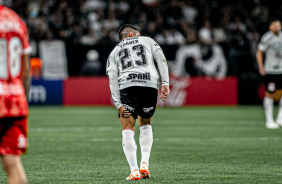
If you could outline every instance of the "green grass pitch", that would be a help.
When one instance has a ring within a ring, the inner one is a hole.
[[[154,140],[150,162],[151,180],[125,181],[130,172],[126,159],[123,153],[121,142],[121,126],[115,109],[108,107],[31,107],[30,111],[29,134],[29,147],[27,155],[22,156],[24,167],[30,184],[59,184],[134,183],[167,183],[171,184],[178,183],[201,183],[206,184],[210,183],[219,184],[240,183],[244,184],[257,183],[282,183],[282,129],[274,130],[267,130],[264,126],[264,114],[262,106],[241,106],[237,107],[198,107],[176,108],[158,108],[152,121],[154,136]],[[136,125],[135,136],[138,146],[138,162],[140,162],[140,148],[138,143],[139,131]],[[6,183],[6,177],[4,171],[0,168],[0,183]]]

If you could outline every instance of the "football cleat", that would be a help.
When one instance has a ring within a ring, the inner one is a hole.
[[[140,180],[140,172],[136,169],[125,179],[128,180]]]
[[[150,172],[148,166],[149,165],[145,162],[143,162],[142,164],[141,162],[140,171],[140,175],[141,179],[149,179],[150,177]]]
[[[265,128],[272,129],[278,129],[279,128],[279,124],[278,124],[274,122],[266,122],[265,126],[267,127]]]

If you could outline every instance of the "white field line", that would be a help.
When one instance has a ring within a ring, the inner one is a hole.
[[[218,142],[235,141],[275,141],[282,140],[282,137],[241,137],[237,138],[235,137],[221,137],[219,138],[166,138],[162,139],[154,138],[154,141],[163,141],[180,142],[184,141],[191,142]]]
[[[29,130],[32,132],[61,132],[78,131],[82,132],[87,131],[110,131],[115,129],[115,128],[108,126],[110,127],[67,127],[51,128],[30,128]]]
[[[230,142],[234,141],[238,142],[247,141],[281,141],[282,139],[282,137],[245,137],[235,138],[227,137],[223,137],[221,138],[154,138],[154,141],[161,142],[188,142]],[[69,142],[67,141],[74,142],[121,142],[121,138],[101,138],[85,139],[69,138],[65,138],[61,137],[63,138],[44,138],[44,141],[52,141],[59,142],[64,141]],[[31,141],[33,141],[32,138]]]
[[[196,142],[203,142],[201,141],[208,142],[218,142],[235,141],[275,141],[282,140],[282,137],[242,137],[236,138],[226,137],[222,137],[220,138],[168,138],[164,141],[179,142],[183,141]],[[161,142],[164,139],[160,139]],[[155,140],[158,141],[160,140]]]
[[[176,121],[172,119],[165,119],[167,120],[159,121],[161,120],[157,120],[153,123],[157,124],[166,125],[185,125],[189,126],[190,125],[196,125],[194,124],[201,125],[206,125],[207,123],[211,125],[247,125],[254,125],[252,124],[259,125],[264,125],[265,122],[264,121],[246,120],[241,120],[235,121],[231,123],[230,123],[226,120],[210,120],[206,119],[204,120],[202,119],[198,121],[197,120],[193,120],[193,121],[188,119],[186,120],[178,120]]]
[[[94,127],[88,126],[90,127],[45,127],[33,128],[29,128],[29,131],[34,132],[80,132],[99,131],[105,131],[120,130],[120,127],[113,127],[109,126],[101,127]],[[225,125],[227,126],[221,127],[221,130],[235,130],[248,131],[251,129],[260,129],[263,127],[264,129],[263,125],[259,126],[247,126],[237,127],[231,126]],[[211,127],[215,127],[215,129],[218,129],[214,126],[202,125],[201,126],[197,125],[197,127],[195,128],[200,129]],[[171,128],[174,130],[181,130],[184,128],[180,126],[176,127],[178,126],[174,127]],[[167,127],[158,127],[159,130],[168,129]],[[189,124],[191,125],[186,125],[186,127],[196,126],[196,125],[193,125]]]

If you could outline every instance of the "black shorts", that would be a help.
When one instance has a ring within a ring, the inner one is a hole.
[[[274,90],[282,89],[282,74],[267,74],[266,76],[265,74],[264,80],[265,88],[268,93],[272,93],[276,91]]]
[[[146,119],[151,118],[154,114],[156,107],[157,100],[158,94],[158,90],[154,88],[148,87],[143,87],[133,86],[135,87],[130,87],[120,90],[120,95],[121,101],[124,107],[131,112],[133,117],[137,119],[139,115],[141,117]]]

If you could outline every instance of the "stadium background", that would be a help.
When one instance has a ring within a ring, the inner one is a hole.
[[[30,93],[29,142],[28,153],[21,158],[30,184],[56,184],[123,183],[130,172],[122,150],[121,141],[121,129],[116,110],[112,105],[105,68],[108,55],[118,41],[116,33],[119,26],[125,23],[137,24],[142,29],[142,33],[156,39],[161,45],[168,60],[171,77],[172,93],[166,103],[158,102],[160,106],[181,106],[175,107],[158,108],[153,118],[154,141],[150,161],[151,179],[138,183],[224,183],[282,183],[282,158],[281,129],[271,130],[266,129],[262,101],[264,90],[262,79],[258,74],[255,53],[260,38],[268,29],[268,21],[272,16],[282,20],[282,6],[280,1],[252,0],[193,0],[189,1],[173,0],[109,0],[105,1],[99,0],[4,0],[5,4],[17,12],[27,24],[33,50],[31,62],[33,79]],[[5,172],[0,169],[0,183],[6,183]],[[136,125],[135,136],[137,145],[139,132],[138,125]],[[138,146],[138,162],[140,157]],[[73,105],[81,107],[68,107]],[[273,111],[277,112],[277,106]]]
[[[156,0],[124,0],[120,1],[84,0],[75,1],[67,0],[58,1],[50,0],[35,1],[27,0],[5,0],[5,4],[17,12],[27,24],[29,31],[30,39],[33,49],[32,58],[40,58],[41,60],[32,59],[33,73],[34,79],[30,95],[30,104],[107,105],[111,104],[105,77],[105,63],[110,52],[118,42],[117,30],[122,24],[129,23],[140,27],[143,35],[152,37],[161,45],[167,58],[172,78],[172,90],[174,95],[167,104],[159,104],[170,106],[195,105],[225,105],[248,104],[261,104],[263,96],[263,87],[261,78],[258,73],[255,56],[256,48],[261,36],[268,30],[268,21],[273,17],[282,18],[280,1],[252,0],[244,1],[226,0],[210,0],[190,1],[172,0],[168,1]],[[186,54],[189,50],[198,49],[199,54],[195,56]],[[83,86],[79,77],[85,77]],[[104,100],[95,101],[97,95]],[[84,87],[87,82],[87,92]],[[96,79],[89,79],[90,75]]]

